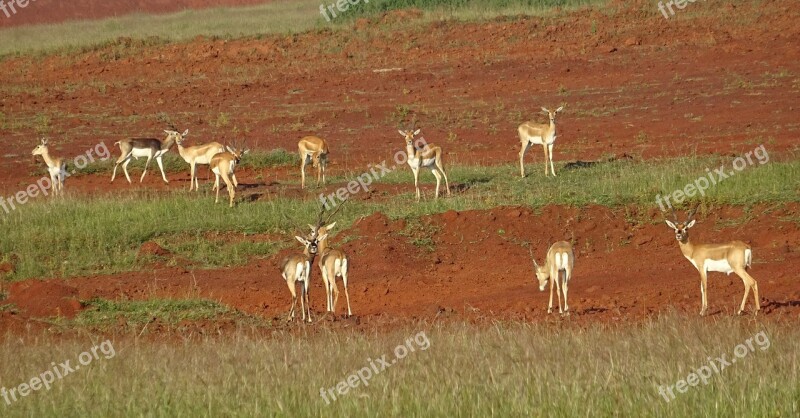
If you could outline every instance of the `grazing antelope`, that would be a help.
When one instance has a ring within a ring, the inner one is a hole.
[[[32,156],[41,155],[47,166],[51,181],[51,187],[53,191],[53,196],[57,196],[63,192],[64,183],[67,175],[66,168],[66,161],[59,157],[54,157],[49,154],[48,144],[48,140],[42,137],[41,143],[32,150]]]
[[[217,154],[225,151],[225,147],[221,144],[217,142],[213,142],[187,147],[182,145],[184,136],[175,141],[180,155],[190,166],[190,186],[189,190],[199,191],[199,181],[196,174],[196,165],[209,165],[212,158]]]
[[[701,280],[700,284],[702,304],[700,315],[705,316],[708,308],[707,297],[707,278],[708,272],[720,272],[728,274],[734,272],[742,279],[745,289],[738,315],[743,313],[747,297],[752,288],[755,305],[755,316],[760,309],[760,303],[757,283],[755,279],[749,275],[746,269],[751,266],[752,258],[752,251],[750,246],[741,241],[733,241],[722,244],[694,244],[690,242],[688,230],[696,224],[694,217],[697,206],[688,214],[686,222],[679,222],[674,211],[672,213],[673,221],[665,220],[666,224],[674,230],[681,252],[699,272]]]
[[[184,136],[188,135],[188,129],[182,133],[172,130],[163,130],[167,135],[166,139],[162,141],[155,138],[133,138],[119,141],[114,143],[120,147],[121,154],[115,164],[111,181],[113,182],[116,175],[117,167],[122,163],[123,170],[128,182],[132,182],[126,168],[133,158],[137,159],[141,157],[146,157],[147,159],[140,181],[141,184],[147,171],[150,161],[155,158],[161,172],[163,181],[169,184],[164,171],[162,159],[163,155],[167,153],[176,142],[182,140]]]
[[[419,172],[421,168],[426,168],[430,169],[436,179],[436,189],[435,198],[439,198],[439,191],[441,178],[444,177],[446,187],[447,195],[450,196],[449,181],[443,167],[442,160],[442,149],[432,144],[425,143],[423,147],[417,148],[414,143],[414,137],[420,133],[420,129],[415,129],[415,121],[409,130],[398,130],[399,134],[404,137],[406,144],[407,162],[413,172],[417,201],[420,201],[420,190],[418,185],[419,179]]]
[[[301,162],[301,188],[305,187],[305,167],[310,162],[313,168],[317,168],[317,184],[320,184],[320,177],[325,185],[325,172],[329,151],[327,143],[324,139],[314,136],[306,136],[299,141],[298,146]]]
[[[328,247],[326,238],[337,222],[334,222],[325,226],[318,226],[308,225],[311,229],[313,234],[320,236],[318,240],[319,267],[322,274],[322,279],[325,286],[327,298],[327,311],[335,315],[335,308],[338,302],[339,292],[336,282],[336,277],[342,277],[342,280],[347,303],[347,317],[352,316],[348,288],[348,259],[345,253],[342,251]]]
[[[308,240],[298,236],[294,237],[305,246],[303,254],[297,254],[289,256],[283,259],[280,265],[281,274],[288,286],[292,296],[292,303],[287,320],[292,320],[294,317],[297,297],[296,288],[296,283],[300,281],[301,287],[301,300],[302,320],[311,322],[310,305],[308,293],[310,286],[310,277],[311,267],[318,250],[316,238]]]
[[[540,292],[544,290],[549,279],[550,281],[550,295],[548,309],[548,314],[552,313],[553,303],[553,288],[555,283],[558,299],[559,313],[569,315],[569,309],[567,300],[568,292],[568,284],[573,270],[574,262],[574,255],[571,244],[565,241],[560,241],[553,244],[548,250],[544,267],[539,265],[533,260],[536,276],[538,280]],[[562,309],[561,301],[562,285],[563,289],[564,308]],[[563,282],[560,279],[560,272],[564,271]]]
[[[530,122],[525,122],[518,127],[518,131],[521,143],[521,148],[519,155],[521,177],[525,178],[524,161],[524,155],[530,145],[534,144],[543,146],[545,161],[545,175],[548,176],[548,162],[549,160],[550,170],[555,178],[556,175],[554,169],[552,156],[553,152],[553,148],[556,138],[556,114],[563,110],[563,105],[554,111],[542,107],[542,112],[549,114],[549,124],[541,124]]]
[[[226,146],[227,152],[218,153],[211,158],[210,163],[211,170],[215,175],[215,179],[214,190],[216,190],[216,198],[215,203],[219,203],[220,185],[220,178],[221,176],[227,188],[229,195],[229,206],[233,208],[233,203],[235,195],[235,188],[238,187],[238,181],[234,172],[236,166],[240,161],[243,155],[250,151],[247,149],[240,151],[233,147]]]

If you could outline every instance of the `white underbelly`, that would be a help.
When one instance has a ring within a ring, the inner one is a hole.
[[[547,144],[549,145],[554,143],[556,138],[556,136],[552,136],[543,138],[542,136],[530,136],[529,139],[530,144],[539,145],[543,144]]]
[[[704,265],[706,271],[711,272],[719,272],[729,274],[735,271],[731,267],[728,261],[723,259],[724,260],[705,260]]]

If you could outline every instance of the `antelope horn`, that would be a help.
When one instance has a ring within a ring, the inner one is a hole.
[[[687,220],[687,221],[691,221],[693,218],[699,207],[699,204],[697,204],[690,212],[688,215]]]
[[[530,257],[532,261],[535,268],[538,268],[539,266],[535,259],[535,258],[532,252],[532,249],[529,245],[529,251]]]

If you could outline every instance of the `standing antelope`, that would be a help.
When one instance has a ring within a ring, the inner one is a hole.
[[[417,201],[420,201],[419,176],[419,172],[421,168],[426,168],[430,169],[436,179],[436,189],[435,198],[439,198],[439,191],[441,178],[444,177],[446,187],[447,195],[450,196],[449,181],[443,167],[442,160],[442,149],[432,144],[424,143],[423,147],[417,148],[414,143],[414,137],[420,133],[420,129],[415,129],[415,122],[409,130],[397,130],[405,138],[406,146],[406,152],[408,157],[407,162],[413,173]]]
[[[115,164],[111,181],[113,182],[116,175],[117,167],[122,163],[123,170],[128,182],[132,182],[126,168],[133,158],[137,159],[141,157],[146,157],[147,159],[140,181],[141,184],[147,171],[150,161],[155,157],[165,183],[169,183],[166,177],[163,166],[162,158],[171,148],[174,143],[182,140],[184,136],[188,135],[188,129],[182,133],[172,130],[163,130],[167,135],[166,139],[162,141],[155,138],[133,138],[119,141],[114,143],[120,147],[121,154]]]
[[[746,269],[751,266],[752,258],[752,251],[750,246],[741,241],[733,241],[722,244],[694,244],[689,241],[688,230],[695,225],[694,215],[698,207],[696,207],[688,214],[686,222],[679,222],[674,211],[672,213],[673,221],[665,220],[666,224],[674,230],[682,253],[700,273],[701,282],[700,286],[702,303],[701,316],[706,315],[708,307],[707,298],[707,278],[708,272],[719,272],[729,274],[734,272],[742,279],[745,289],[738,315],[743,313],[747,297],[752,288],[756,309],[754,315],[760,310],[760,303],[757,283],[755,279],[749,275]]]
[[[548,176],[548,162],[549,160],[550,170],[555,178],[556,175],[554,169],[552,156],[553,152],[553,148],[556,138],[556,114],[563,110],[563,105],[554,111],[542,107],[542,112],[549,114],[549,124],[539,124],[531,122],[525,122],[518,127],[518,131],[521,143],[521,148],[519,155],[521,177],[525,178],[524,161],[524,155],[530,145],[534,144],[543,146],[545,161],[545,175]]]
[[[347,317],[352,316],[348,288],[348,259],[345,253],[337,249],[328,248],[326,239],[329,235],[329,231],[333,229],[336,223],[334,222],[323,227],[308,225],[311,229],[313,234],[320,236],[318,240],[318,252],[320,256],[319,265],[322,275],[322,279],[325,286],[327,298],[327,311],[335,315],[335,308],[338,302],[339,292],[336,282],[336,277],[342,277],[343,284],[347,303]]]
[[[57,196],[63,192],[64,183],[67,175],[66,168],[66,161],[59,157],[52,157],[49,153],[48,145],[48,140],[44,138],[41,139],[41,144],[35,147],[32,152],[32,156],[41,155],[47,166],[51,181],[51,187],[53,191],[53,196]]]
[[[295,238],[305,246],[303,254],[297,254],[289,256],[283,259],[280,265],[281,274],[288,286],[292,296],[292,305],[287,319],[290,320],[294,318],[295,309],[297,297],[296,290],[296,283],[301,282],[301,300],[302,320],[311,322],[310,305],[308,294],[310,286],[310,278],[311,266],[318,250],[316,237],[310,240],[297,236]]]
[[[299,141],[298,146],[301,163],[301,188],[305,188],[305,167],[310,162],[313,168],[317,168],[317,184],[320,184],[320,177],[325,185],[325,172],[329,151],[327,143],[324,139],[314,136],[306,136]]]
[[[190,191],[194,188],[195,192],[199,190],[199,180],[197,179],[196,168],[197,165],[209,165],[212,158],[217,154],[225,151],[224,145],[217,142],[213,142],[187,147],[183,147],[183,135],[175,141],[180,155],[190,166]]]
[[[221,176],[227,188],[229,195],[229,206],[233,208],[233,203],[235,195],[235,188],[238,187],[238,181],[234,172],[236,166],[240,161],[242,156],[250,150],[246,149],[241,151],[233,147],[226,146],[227,151],[218,153],[211,158],[210,163],[211,170],[215,175],[215,179],[214,190],[216,190],[216,198],[215,203],[219,203],[220,185],[220,178]]]
[[[536,276],[538,280],[540,292],[544,290],[549,279],[550,281],[550,295],[548,309],[548,314],[552,313],[553,303],[553,291],[554,283],[557,290],[559,313],[569,315],[569,309],[567,300],[568,292],[568,283],[572,274],[574,263],[574,255],[571,244],[565,241],[560,241],[553,244],[548,250],[544,266],[539,266],[533,258]],[[563,285],[563,291],[564,307],[562,311],[561,298],[561,289]],[[564,271],[563,282],[560,279],[560,271]]]

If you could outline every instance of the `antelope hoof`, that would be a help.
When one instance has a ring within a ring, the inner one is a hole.
[[[550,314],[552,313],[552,308],[548,308],[548,309],[547,313]]]

